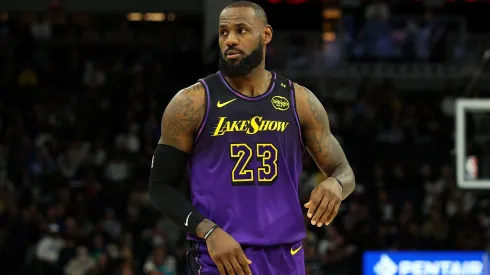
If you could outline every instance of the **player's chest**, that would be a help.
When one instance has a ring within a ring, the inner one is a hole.
[[[272,95],[259,100],[247,100],[239,97],[227,96],[220,96],[214,99],[210,106],[207,120],[207,124],[210,128],[211,136],[217,137],[226,135],[232,133],[240,133],[248,135],[261,135],[267,133],[287,133],[294,125],[294,113],[291,106],[289,98],[283,96]]]

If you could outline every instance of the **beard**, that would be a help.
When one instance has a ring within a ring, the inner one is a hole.
[[[263,60],[263,45],[261,39],[256,48],[248,55],[247,55],[241,60],[236,63],[231,63],[235,60],[229,60],[225,59],[224,54],[220,52],[219,57],[219,69],[225,76],[232,77],[239,77],[247,75],[251,72],[261,64]]]

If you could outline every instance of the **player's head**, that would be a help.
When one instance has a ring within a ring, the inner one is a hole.
[[[272,40],[272,27],[268,25],[266,13],[259,5],[248,1],[238,1],[225,7],[220,14],[219,23],[219,44],[220,48],[219,63],[220,70],[224,75],[232,77],[243,76],[248,74],[264,62],[265,56],[265,46]]]

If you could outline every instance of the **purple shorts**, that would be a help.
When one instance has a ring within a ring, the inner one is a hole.
[[[242,246],[246,255],[253,262],[250,266],[253,275],[305,275],[304,252],[302,246],[302,242],[298,241],[297,243],[271,246]],[[219,275],[219,271],[209,255],[207,249],[206,244],[202,242],[191,242],[188,254],[188,263],[191,275]]]

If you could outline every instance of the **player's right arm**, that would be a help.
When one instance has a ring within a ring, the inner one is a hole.
[[[178,186],[186,172],[188,160],[192,151],[195,137],[203,120],[206,106],[205,90],[202,84],[198,83],[178,92],[166,107],[161,121],[161,136],[153,157],[150,175],[149,194],[151,204],[158,210],[177,224],[184,227],[189,232],[195,234],[199,237],[205,239],[209,253],[219,270],[221,274],[251,274],[248,264],[250,264],[239,244],[228,234],[216,226],[216,224],[202,215],[183,194],[178,191]]]
[[[199,126],[205,111],[205,93],[201,84],[195,84],[178,92],[173,98],[167,106],[162,117],[161,128],[161,136],[152,159],[149,188],[149,193],[150,201],[154,207],[188,232],[202,236],[196,230],[199,224],[205,220],[205,217],[200,214],[186,197],[178,191],[180,182],[185,174],[186,165],[193,146],[193,140],[194,134]]]

